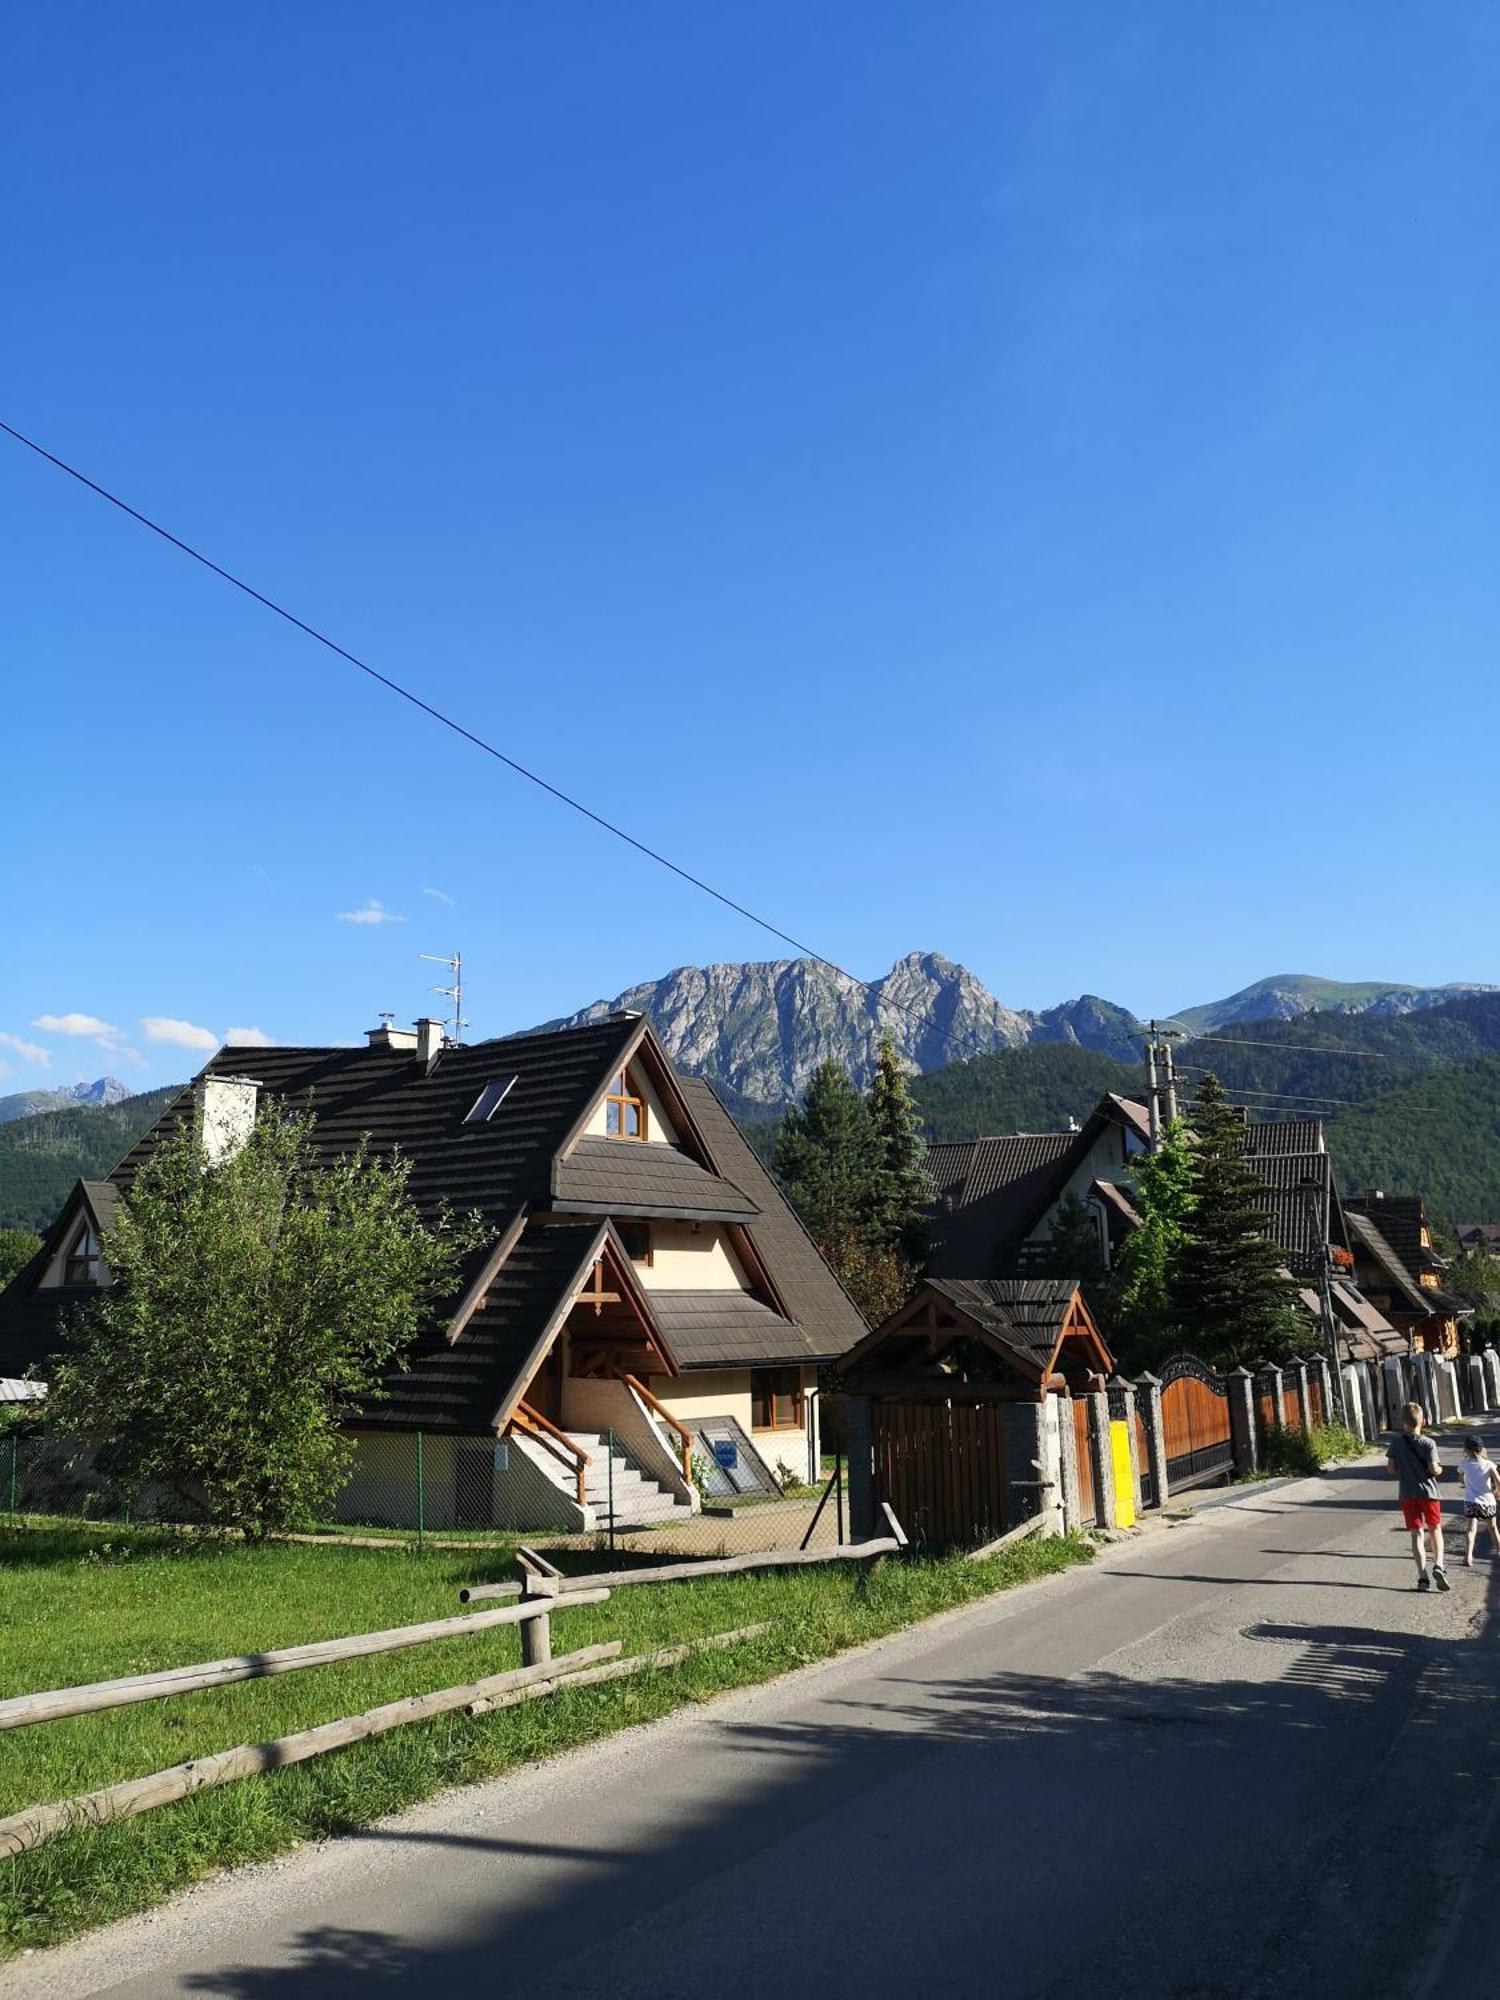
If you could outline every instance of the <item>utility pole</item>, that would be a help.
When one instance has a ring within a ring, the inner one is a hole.
[[[1324,1189],[1318,1181],[1309,1178],[1299,1184],[1307,1195],[1312,1223],[1312,1247],[1316,1263],[1323,1347],[1330,1374],[1336,1414],[1345,1427],[1349,1427],[1343,1376],[1338,1351],[1337,1332],[1331,1297],[1330,1254],[1328,1243],[1328,1209]]]
[[[1158,1089],[1157,1053],[1158,1046],[1156,1024],[1154,1020],[1150,1023],[1145,1055],[1147,1075],[1147,1090],[1150,1148],[1153,1153],[1159,1150],[1161,1141],[1161,1122]]]
[[[1172,1042],[1172,1031],[1165,1031],[1162,1038],[1164,1073],[1164,1083],[1166,1102],[1166,1122],[1173,1126],[1178,1120],[1178,1106]]]

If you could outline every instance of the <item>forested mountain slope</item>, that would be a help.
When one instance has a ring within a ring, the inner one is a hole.
[[[0,1226],[43,1230],[51,1224],[76,1179],[105,1177],[180,1091],[178,1084],[106,1105],[82,1105],[23,1118],[0,1126]]]

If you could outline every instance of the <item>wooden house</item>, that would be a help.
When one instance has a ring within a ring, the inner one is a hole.
[[[848,1350],[868,1329],[709,1084],[677,1074],[645,1018],[621,1015],[593,1024],[465,1045],[448,1042],[435,1022],[370,1031],[365,1047],[222,1050],[105,1182],[79,1183],[35,1259],[0,1296],[0,1375],[43,1372],[60,1345],[63,1312],[110,1280],[106,1259],[113,1210],[163,1136],[195,1120],[210,1164],[241,1144],[263,1096],[312,1109],[316,1147],[331,1160],[367,1137],[374,1150],[410,1161],[409,1193],[421,1211],[478,1211],[488,1232],[379,1399],[348,1415],[359,1468],[340,1505],[345,1518],[376,1518],[412,1461],[407,1445],[420,1432],[427,1523],[593,1529],[612,1501],[617,1525],[647,1523],[698,1509],[700,1483],[729,1492],[816,1473],[818,1365]]]
[[[965,1280],[933,1279],[847,1353],[838,1364],[839,1385],[852,1393],[882,1399],[1022,1400],[1061,1391],[1081,1392],[1112,1374],[1114,1363],[1075,1281],[1064,1277]]]
[[[1459,1352],[1459,1321],[1466,1310],[1461,1301],[1442,1288],[1444,1261],[1436,1251],[1423,1199],[1418,1195],[1388,1195],[1378,1189],[1345,1199],[1358,1288],[1410,1342],[1413,1350],[1451,1357]]]

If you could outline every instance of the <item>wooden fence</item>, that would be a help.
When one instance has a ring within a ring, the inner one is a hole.
[[[1099,1511],[1092,1453],[1090,1447],[1090,1428],[1089,1405],[1085,1398],[1074,1398],[1070,1404],[1076,1458],[1079,1499],[1079,1525],[1094,1526],[1099,1524]]]
[[[1234,1464],[1227,1384],[1222,1376],[1191,1355],[1177,1355],[1167,1362],[1161,1371],[1163,1432],[1169,1491],[1174,1491],[1225,1475]]]
[[[876,1503],[890,1506],[913,1543],[930,1547],[988,1542],[1016,1524],[1008,1516],[1004,1405],[993,1401],[970,1404],[912,1400],[875,1402],[870,1406]]]

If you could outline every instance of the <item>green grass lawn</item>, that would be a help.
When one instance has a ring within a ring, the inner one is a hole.
[[[0,1864],[0,1955],[42,1945],[151,1903],[207,1872],[366,1823],[447,1785],[483,1778],[731,1687],[757,1682],[946,1609],[1088,1558],[1086,1541],[1027,1542],[982,1563],[953,1558],[886,1562],[866,1578],[862,1566],[812,1567],[621,1591],[607,1603],[560,1613],[552,1630],[556,1653],[618,1637],[627,1654],[769,1619],[775,1629],[757,1641],[617,1684],[569,1692],[477,1719],[457,1712],[287,1770],[215,1789],[133,1820],[79,1832]],[[514,1575],[505,1552],[291,1545],[250,1548],[169,1530],[74,1526],[0,1528],[0,1694],[8,1696],[456,1614],[460,1586]],[[461,1683],[520,1664],[517,1630],[505,1628],[387,1655],[0,1732],[0,1815],[243,1743],[260,1741],[425,1690]],[[565,1558],[574,1571],[603,1566],[589,1550]]]

